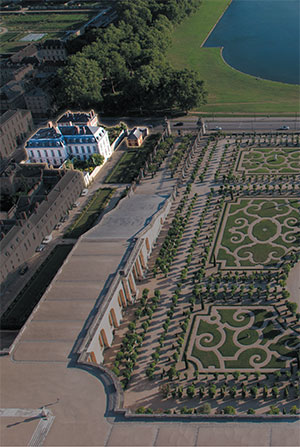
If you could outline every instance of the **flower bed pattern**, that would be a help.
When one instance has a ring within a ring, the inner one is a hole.
[[[240,198],[234,203],[228,203],[220,226],[219,235],[215,248],[216,261],[220,263],[222,268],[253,268],[257,269],[268,268],[278,268],[284,256],[289,252],[297,248],[297,233],[299,230],[299,201],[291,198],[273,199],[268,198],[260,199]]]
[[[298,174],[300,169],[300,154],[298,148],[258,147],[260,148],[249,148],[241,151],[236,171],[245,172],[249,175],[264,174],[269,174],[273,175],[280,174]]]
[[[273,306],[221,307],[212,305],[209,315],[195,315],[195,324],[193,324],[189,338],[190,342],[186,350],[187,360],[191,361],[197,365],[198,370],[202,372],[223,371],[231,372],[238,369],[247,371],[260,370],[271,372],[275,369],[289,367],[291,361],[296,358],[300,343],[296,336],[291,331],[287,331],[276,321],[277,313]]]

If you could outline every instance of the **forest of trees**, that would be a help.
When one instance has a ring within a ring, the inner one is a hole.
[[[167,48],[171,41],[171,34],[174,26],[198,7],[201,1],[197,0],[122,0],[117,3],[118,17],[118,22],[110,25],[104,29],[91,29],[82,36],[72,39],[69,43],[69,56],[67,64],[58,74],[59,97],[62,107],[67,103],[74,107],[93,107],[100,111],[111,113],[137,112],[141,114],[153,111],[158,111],[174,109],[185,111],[205,102],[206,93],[203,84],[197,73],[188,69],[176,70],[167,62],[165,54]]]

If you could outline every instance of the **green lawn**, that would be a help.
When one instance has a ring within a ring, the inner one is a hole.
[[[149,135],[142,146],[136,149],[131,149],[124,153],[123,155],[112,171],[108,176],[105,181],[105,183],[130,183],[136,178],[139,173],[140,169],[144,166],[146,160],[156,144],[159,140],[160,134],[152,134],[154,135]]]
[[[141,153],[137,150],[125,152],[113,170],[106,179],[104,183],[131,183],[134,179],[138,173],[140,168],[142,165],[142,160]]]
[[[173,34],[173,40],[168,52],[168,60],[177,68],[188,68],[198,71],[205,82],[208,93],[208,104],[199,108],[197,112],[212,114],[218,113],[223,114],[271,114],[282,115],[299,113],[299,100],[300,90],[299,86],[264,80],[242,73],[232,68],[224,62],[219,48],[200,48],[210,30],[229,4],[229,0],[203,0],[202,4],[196,13],[184,20],[175,30]]]
[[[64,236],[66,238],[76,239],[80,237],[84,233],[92,227],[95,221],[101,212],[105,207],[107,203],[111,197],[115,189],[108,188],[104,188],[98,190],[83,211],[79,217],[75,222],[67,231]]]
[[[194,344],[192,351],[191,356],[197,359],[201,362],[204,369],[214,366],[216,368],[220,368],[220,366],[218,358],[214,352],[212,351],[203,351],[199,350]]]
[[[87,13],[83,12],[74,14],[70,13],[53,13],[49,12],[40,14],[36,13],[16,14],[12,14],[2,15],[2,25],[10,31],[33,32],[31,33],[38,32],[59,31],[64,31],[76,29],[82,25],[95,15],[95,12]]]
[[[3,26],[7,28],[8,32],[1,35],[0,38],[0,54],[16,52],[23,47],[29,43],[20,41],[20,39],[31,33],[43,33],[47,34],[38,42],[48,39],[56,39],[62,37],[67,30],[73,30],[78,28],[81,26],[96,14],[96,10],[95,12],[63,13],[26,13],[25,15],[21,14],[3,14],[1,18]]]
[[[17,330],[21,328],[42,296],[66,258],[69,253],[72,249],[74,245],[70,244],[71,245],[57,245],[48,256],[39,269],[33,276],[18,295],[16,298],[5,312],[1,318],[1,329]]]

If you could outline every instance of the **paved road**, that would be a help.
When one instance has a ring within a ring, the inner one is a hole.
[[[300,117],[285,117],[281,118],[273,117],[266,117],[232,118],[215,117],[211,118],[203,118],[207,130],[219,130],[216,128],[220,127],[225,131],[255,131],[259,132],[270,131],[279,131],[281,127],[286,126],[290,128],[287,132],[300,131]],[[171,125],[172,131],[183,129],[184,130],[194,128],[198,121],[197,117],[184,118],[180,120],[176,119],[177,120],[171,119]],[[280,130],[284,132],[284,129]]]
[[[296,131],[300,131],[300,117],[296,115],[291,117],[235,117],[231,118],[217,117],[203,118],[204,121],[208,130],[216,129],[216,127],[220,127],[225,131],[255,131],[259,132],[268,131],[277,131],[283,126],[289,126],[289,132]],[[110,126],[118,124],[121,121],[125,122],[129,128],[136,126],[152,126],[152,132],[161,132],[164,126],[164,118],[151,117],[143,118],[122,117],[120,118],[104,118],[100,121],[105,125]],[[184,116],[182,117],[174,118],[170,119],[171,129],[174,133],[181,130],[185,131],[197,128],[198,116]]]

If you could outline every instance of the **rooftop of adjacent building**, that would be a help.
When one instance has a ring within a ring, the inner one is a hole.
[[[48,93],[43,89],[39,87],[37,87],[30,90],[31,91],[26,92],[26,97],[43,97],[48,96]]]
[[[63,126],[59,127],[60,132],[64,135],[69,136],[73,136],[94,135],[99,134],[97,133],[103,134],[104,129],[101,127],[85,125],[75,125],[71,126]]]
[[[141,136],[145,136],[146,132],[147,132],[147,128],[140,128],[134,127],[136,128],[133,128],[128,136],[128,139],[134,139],[138,140]]]
[[[65,187],[72,181],[74,177],[81,174],[77,171],[69,171],[49,169],[43,164],[37,164],[31,165],[24,165],[10,166],[2,175],[3,177],[14,176],[22,180],[24,187],[26,187],[26,181],[28,178],[27,189],[27,193],[20,197],[16,203],[11,217],[6,219],[2,218],[0,227],[3,235],[0,245],[2,251],[20,230],[20,226],[16,226],[16,222],[20,219],[28,220],[32,225],[36,225],[44,215],[48,208],[52,206]]]
[[[7,99],[12,99],[17,96],[24,93],[24,90],[20,82],[13,81],[9,81],[9,82],[2,86],[0,90],[0,96],[2,100]]]
[[[17,115],[26,116],[26,115],[30,115],[32,113],[28,110],[24,109],[9,109],[7,110],[0,110],[0,125],[2,125],[4,124],[12,118]]]
[[[38,44],[38,48],[41,49],[63,49],[65,48],[65,44],[62,40],[58,39],[48,39],[43,42]]]
[[[62,125],[71,123],[72,124],[86,124],[91,120],[93,120],[96,116],[94,110],[92,110],[88,112],[74,112],[68,111],[63,114],[57,121],[58,125]]]
[[[30,137],[29,142],[32,140],[41,139],[60,139],[62,135],[59,129],[55,127],[48,127],[46,128],[41,128],[38,130]]]

